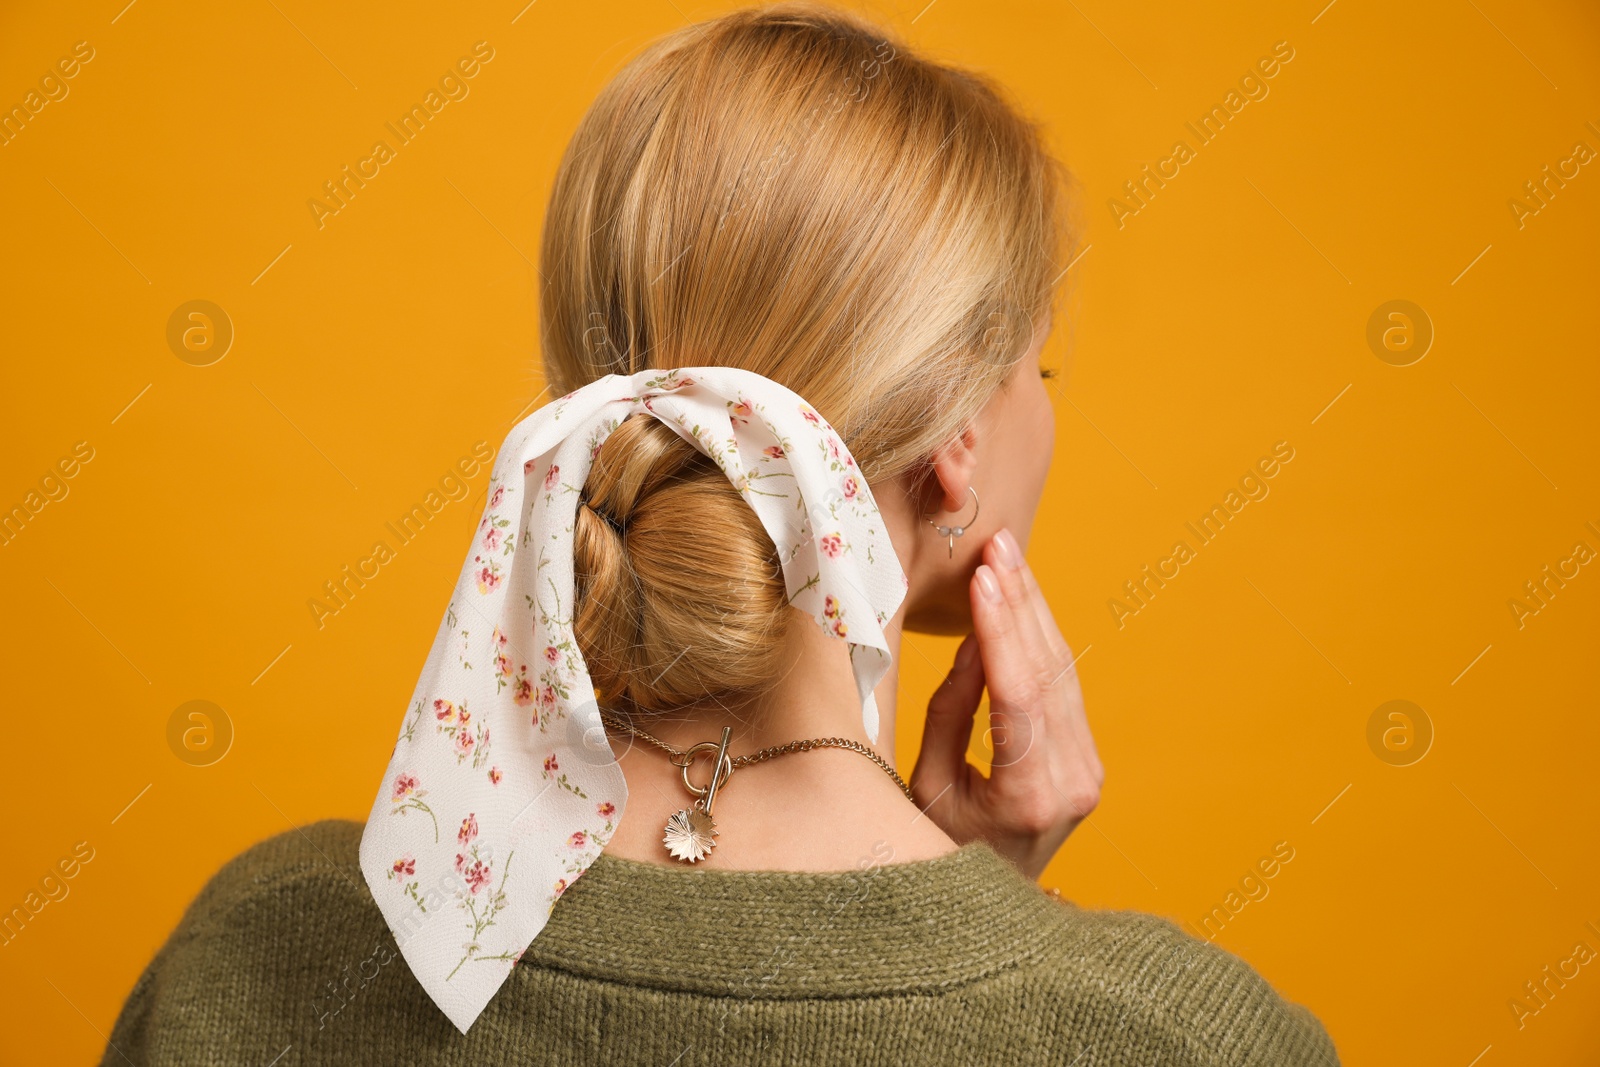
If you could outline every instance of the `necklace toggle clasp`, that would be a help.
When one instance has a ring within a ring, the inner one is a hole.
[[[731,727],[724,727],[720,742],[701,742],[687,749],[679,756],[672,757],[672,762],[680,766],[685,789],[700,799],[695,804],[708,815],[712,814],[712,808],[718,789],[730,778],[734,768],[727,751],[731,738]],[[711,780],[706,786],[697,786],[690,780],[689,771],[691,765],[698,756],[707,752],[715,753],[714,772]]]

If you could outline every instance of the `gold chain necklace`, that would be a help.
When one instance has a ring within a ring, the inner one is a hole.
[[[750,755],[730,757],[727,750],[731,737],[731,727],[724,727],[720,742],[702,742],[681,751],[624,719],[602,712],[601,719],[605,724],[631,732],[665,750],[673,764],[680,767],[685,788],[697,798],[690,807],[674,813],[667,821],[663,843],[670,854],[679,860],[692,863],[705,857],[714,845],[718,832],[711,815],[717,792],[737,767],[760,762],[783,754],[821,747],[847,748],[865,755],[891,776],[907,797],[915,803],[911,789],[891,766],[869,747],[851,739],[832,737],[798,740],[767,748]],[[696,786],[689,778],[689,767],[701,753],[714,753],[712,781],[705,786]]]

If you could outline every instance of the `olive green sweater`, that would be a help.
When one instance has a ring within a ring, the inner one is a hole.
[[[1247,963],[1148,914],[1085,910],[1047,895],[982,841],[934,859],[823,873],[671,868],[602,854],[559,900],[547,924],[467,1034],[461,1035],[413,978],[364,882],[357,859],[361,824],[333,819],[273,837],[230,861],[205,887],[131,990],[101,1062],[105,1065],[347,1065],[650,1064],[662,1067],[721,1064],[1052,1064],[1060,1067],[1337,1064],[1333,1043],[1309,1011],[1283,1000]]]

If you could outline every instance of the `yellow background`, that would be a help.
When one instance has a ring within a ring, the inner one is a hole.
[[[1060,366],[1054,467],[1028,552],[1073,647],[1108,776],[1103,805],[1065,847],[1046,879],[1086,905],[1142,908],[1196,926],[1279,841],[1295,855],[1215,938],[1325,1020],[1348,1064],[1592,1064],[1600,1047],[1600,963],[1592,961],[1522,1024],[1507,1003],[1583,943],[1600,952],[1595,705],[1600,566],[1591,562],[1521,625],[1507,603],[1582,540],[1598,552],[1595,304],[1600,163],[1590,162],[1521,227],[1507,203],[1581,141],[1600,151],[1600,15],[1574,2],[1535,8],[1494,0],[1222,5],[920,1],[872,7],[932,54],[993,71],[1041,118],[1079,182],[1083,240],[1045,359]],[[565,139],[602,82],[647,39],[727,6],[678,0],[334,6],[295,0],[223,5],[110,2],[7,6],[0,16],[0,103],[10,109],[81,39],[95,56],[0,154],[5,217],[2,508],[17,506],[79,441],[94,454],[0,553],[6,614],[5,842],[0,907],[9,912],[81,841],[94,856],[0,954],[0,1061],[90,1062],[136,977],[204,881],[228,858],[262,838],[325,816],[364,817],[478,513],[486,471],[320,630],[306,604],[482,440],[494,448],[538,394],[534,257],[545,197]],[[321,230],[306,204],[481,39],[495,58]],[[1270,487],[1120,628],[1107,605],[1280,440],[1295,450]],[[1120,228],[1107,202],[1227,93],[1280,40],[1295,58]],[[206,368],[180,362],[165,340],[172,311],[195,298],[223,307],[237,334],[226,357]],[[1379,360],[1365,340],[1369,315],[1396,298],[1421,306],[1437,334],[1424,359],[1403,368]],[[198,698],[221,706],[236,735],[219,763],[188,766],[167,745],[173,709]],[[1423,708],[1435,739],[1419,763],[1395,767],[1368,747],[1368,718],[1395,698]],[[901,760],[915,754],[920,709],[948,663],[954,641],[914,637],[905,652]]]

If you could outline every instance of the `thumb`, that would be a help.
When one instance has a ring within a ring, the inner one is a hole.
[[[953,668],[930,699],[915,773],[920,793],[936,796],[952,783],[964,778],[968,763],[966,755],[971,739],[974,718],[984,690],[984,672],[976,635],[969,633],[958,647]]]

